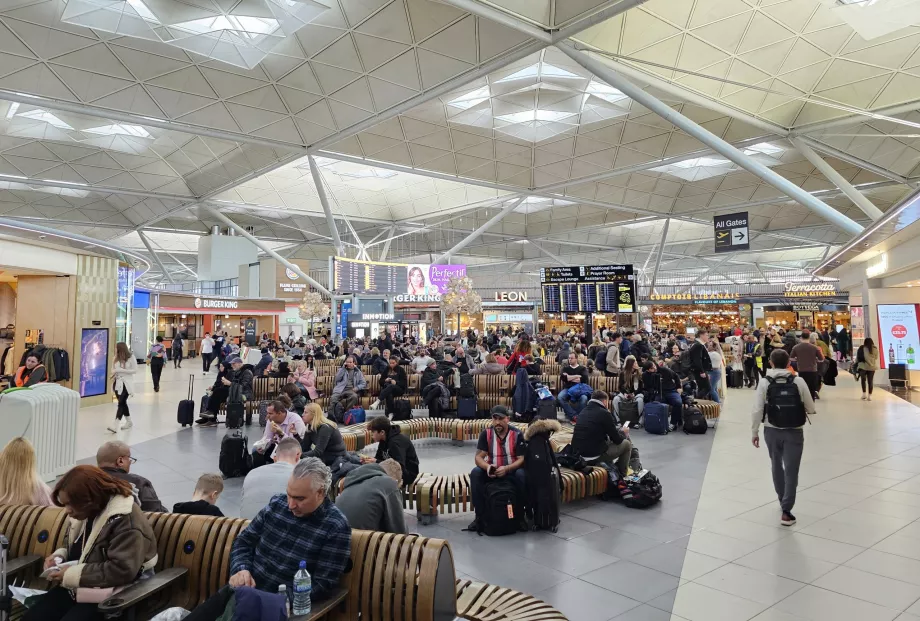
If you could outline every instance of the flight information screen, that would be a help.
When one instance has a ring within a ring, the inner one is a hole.
[[[632,265],[602,265],[596,266],[545,267],[540,270],[544,312],[575,312],[636,313],[636,284]]]

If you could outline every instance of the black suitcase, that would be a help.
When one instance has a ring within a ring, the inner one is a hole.
[[[228,429],[240,429],[243,425],[245,407],[243,403],[238,402],[236,403],[226,403],[226,425]]]
[[[538,402],[537,411],[533,419],[542,419],[557,420],[557,408],[555,399],[543,399]]]
[[[547,434],[536,433],[528,444],[525,465],[527,476],[527,485],[528,501],[533,514],[533,529],[556,532],[560,523],[562,482],[558,464]]]
[[[411,404],[408,400],[402,399],[397,399],[394,403],[394,412],[391,420],[394,421],[410,420],[412,417],[412,409]]]
[[[189,386],[188,399],[179,401],[177,416],[177,421],[183,428],[187,425],[193,425],[195,416],[194,415],[195,402],[193,396],[194,374],[190,375],[190,382]]]
[[[725,367],[726,380],[726,384],[727,388],[734,388],[739,387],[735,384],[735,380],[734,369],[730,366]]]
[[[219,469],[225,478],[231,478],[245,476],[250,470],[252,466],[252,458],[248,448],[248,439],[241,430],[233,429],[226,434],[222,440],[219,461]]]
[[[736,369],[732,372],[734,387],[739,388],[744,388],[744,374],[743,369]]]
[[[620,424],[626,423],[628,422],[631,427],[634,423],[638,423],[640,417],[638,404],[637,400],[623,399],[619,401],[618,410],[618,416]]]
[[[471,420],[476,418],[477,414],[477,400],[475,397],[469,398],[462,397],[458,399],[457,418],[464,420]]]

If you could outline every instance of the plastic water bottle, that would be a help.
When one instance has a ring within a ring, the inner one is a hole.
[[[285,584],[278,585],[278,594],[283,596],[285,599],[285,614],[287,618],[290,618],[292,612],[291,603],[287,593]]]
[[[311,596],[312,586],[311,577],[306,568],[306,561],[302,560],[299,565],[299,570],[296,572],[293,583],[293,615],[308,615],[311,611]]]

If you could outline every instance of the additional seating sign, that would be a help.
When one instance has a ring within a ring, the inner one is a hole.
[[[543,297],[543,310],[548,313],[573,312],[636,313],[636,284],[632,265],[602,265],[595,266],[549,267],[541,268],[540,274]]]
[[[714,230],[715,252],[719,253],[750,250],[748,211],[729,214],[714,216]]]

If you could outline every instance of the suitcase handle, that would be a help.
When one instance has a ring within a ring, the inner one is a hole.
[[[195,378],[194,374],[190,374],[190,380],[188,396],[188,400],[193,400],[193,392],[194,380]]]

